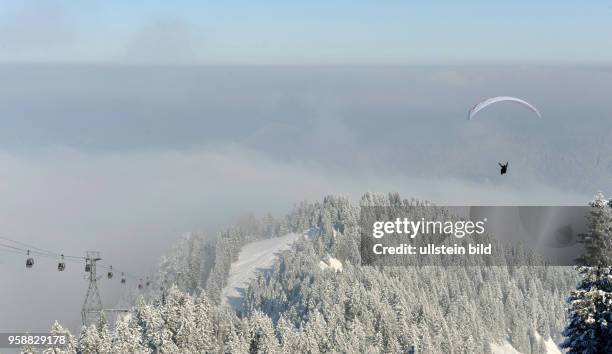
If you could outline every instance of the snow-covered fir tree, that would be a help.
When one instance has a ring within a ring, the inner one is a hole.
[[[612,250],[610,246],[612,242],[612,212],[609,203],[600,192],[591,203],[592,209],[588,218],[589,228],[587,233],[579,236],[580,240],[585,246],[584,254],[578,259],[579,266],[577,268],[581,278],[577,286],[568,299],[568,321],[563,333],[565,340],[561,343],[561,347],[566,349],[568,353],[612,353]]]
[[[112,343],[113,351],[121,353],[144,353],[146,350],[142,342],[142,335],[141,330],[137,325],[136,321],[132,321],[131,315],[127,315],[117,320]]]
[[[612,273],[610,267],[582,267],[577,268],[582,278],[577,287],[569,296],[568,323],[562,334],[567,338],[561,343],[561,347],[567,349],[567,353],[612,353]]]
[[[49,348],[51,353],[58,354],[71,354],[76,353],[77,344],[76,339],[70,332],[69,330],[63,327],[56,320],[50,331],[51,335],[64,335],[66,338],[66,344],[58,347],[53,347]]]
[[[79,351],[83,353],[107,353],[100,350],[105,346],[101,341],[99,330],[97,326],[93,325],[87,326],[82,328],[81,333],[79,339]]]

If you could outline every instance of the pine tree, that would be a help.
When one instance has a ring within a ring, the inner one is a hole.
[[[600,192],[591,203],[592,210],[588,218],[589,224],[589,233],[580,236],[580,240],[585,244],[585,253],[578,260],[579,265],[577,270],[581,277],[576,289],[569,296],[568,322],[562,334],[567,338],[561,343],[561,347],[567,349],[567,353],[591,353],[595,354],[612,352],[612,269],[610,259],[611,225],[610,206]]]
[[[126,316],[118,320],[115,325],[115,329],[113,339],[113,351],[120,353],[142,353],[147,352],[146,348],[142,346],[141,334],[139,329],[136,324],[136,322],[132,320],[130,316]]]
[[[34,348],[30,345],[26,345],[22,347],[21,348],[19,352],[21,354],[36,354],[36,352]]]
[[[282,314],[277,325],[277,330],[281,342],[282,348],[284,352],[297,352],[299,349],[299,340],[298,335],[292,325]]]
[[[249,353],[248,330],[248,324],[244,321],[239,321],[237,325],[233,329],[230,333],[226,347],[225,353]]]
[[[79,340],[79,351],[84,354],[96,354],[100,353],[100,336],[98,330],[96,326],[92,324],[90,326],[82,328]]]
[[[152,351],[159,350],[162,342],[162,336],[161,329],[163,325],[163,321],[161,317],[159,309],[154,306],[145,303],[144,299],[140,298],[139,297],[137,306],[133,312],[134,319],[142,335],[142,345]]]
[[[58,321],[55,321],[50,331],[51,335],[66,335],[66,344],[60,347],[54,347],[50,348],[51,352],[55,354],[71,354],[76,353],[76,340],[74,336],[70,332],[68,329],[66,329],[59,324]]]
[[[191,339],[194,332],[194,325],[195,321],[193,313],[193,302],[192,298],[189,294],[181,292],[176,286],[172,286],[168,291],[161,306],[160,311],[163,323],[163,329],[168,332],[164,342],[171,341],[179,348],[189,348]]]
[[[612,264],[612,208],[610,208],[610,202],[606,200],[603,194],[598,193],[590,204],[591,208],[590,214],[587,218],[589,228],[587,233],[578,235],[578,242],[584,244],[585,252],[577,259],[577,263],[582,266],[600,267],[604,267]]]
[[[214,331],[213,324],[211,306],[210,302],[209,302],[206,294],[203,290],[195,300],[194,309],[194,325],[193,338],[190,340],[194,348],[197,352],[212,352],[215,345]]]
[[[112,349],[112,337],[108,327],[105,323],[98,329],[99,337],[98,352],[102,354],[102,353],[106,354],[107,353],[109,354],[114,352]]]
[[[568,299],[570,305],[567,325],[562,334],[566,337],[561,347],[567,349],[569,353],[612,353],[612,281],[611,267],[579,267],[578,270],[582,278],[576,289]]]
[[[274,329],[272,322],[268,316],[260,312],[256,312],[249,320],[250,324],[249,332],[250,342],[249,353],[255,354],[256,353],[265,353],[267,354],[280,353],[280,347]]]

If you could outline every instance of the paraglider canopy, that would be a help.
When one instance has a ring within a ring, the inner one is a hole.
[[[472,120],[481,111],[487,107],[494,104],[501,102],[511,102],[519,104],[525,107],[534,113],[538,118],[542,118],[542,116],[537,108],[528,102],[522,99],[516,97],[508,96],[497,96],[495,97],[488,98],[479,102],[470,109],[468,113],[468,120]],[[507,173],[508,169],[508,162],[504,163],[506,164],[498,163],[500,170],[500,174],[503,175]]]
[[[536,114],[539,118],[543,118],[542,117],[538,109],[526,101],[519,98],[508,96],[498,96],[496,97],[488,98],[476,104],[469,112],[468,116],[468,120],[470,120],[478,114],[482,110],[490,105],[500,102],[505,102],[505,101],[517,103],[527,108]]]

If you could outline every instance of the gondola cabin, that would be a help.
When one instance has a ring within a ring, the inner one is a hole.
[[[58,264],[57,268],[60,272],[65,270],[66,266],[64,259],[64,255],[61,255],[61,258]]]
[[[27,254],[28,258],[26,260],[26,268],[32,268],[34,264],[34,260],[31,256],[30,258],[30,252],[28,249]]]

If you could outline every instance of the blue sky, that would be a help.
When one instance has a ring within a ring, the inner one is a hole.
[[[496,2],[478,1],[445,1],[412,3],[405,1],[311,1],[301,3],[282,1],[99,1],[85,2],[63,1],[40,2],[30,1],[2,1],[0,7],[0,60],[12,62],[28,61],[57,62],[113,62],[271,64],[425,64],[458,64],[474,62],[606,62],[612,60],[612,5],[606,1],[577,2],[531,1]]]

